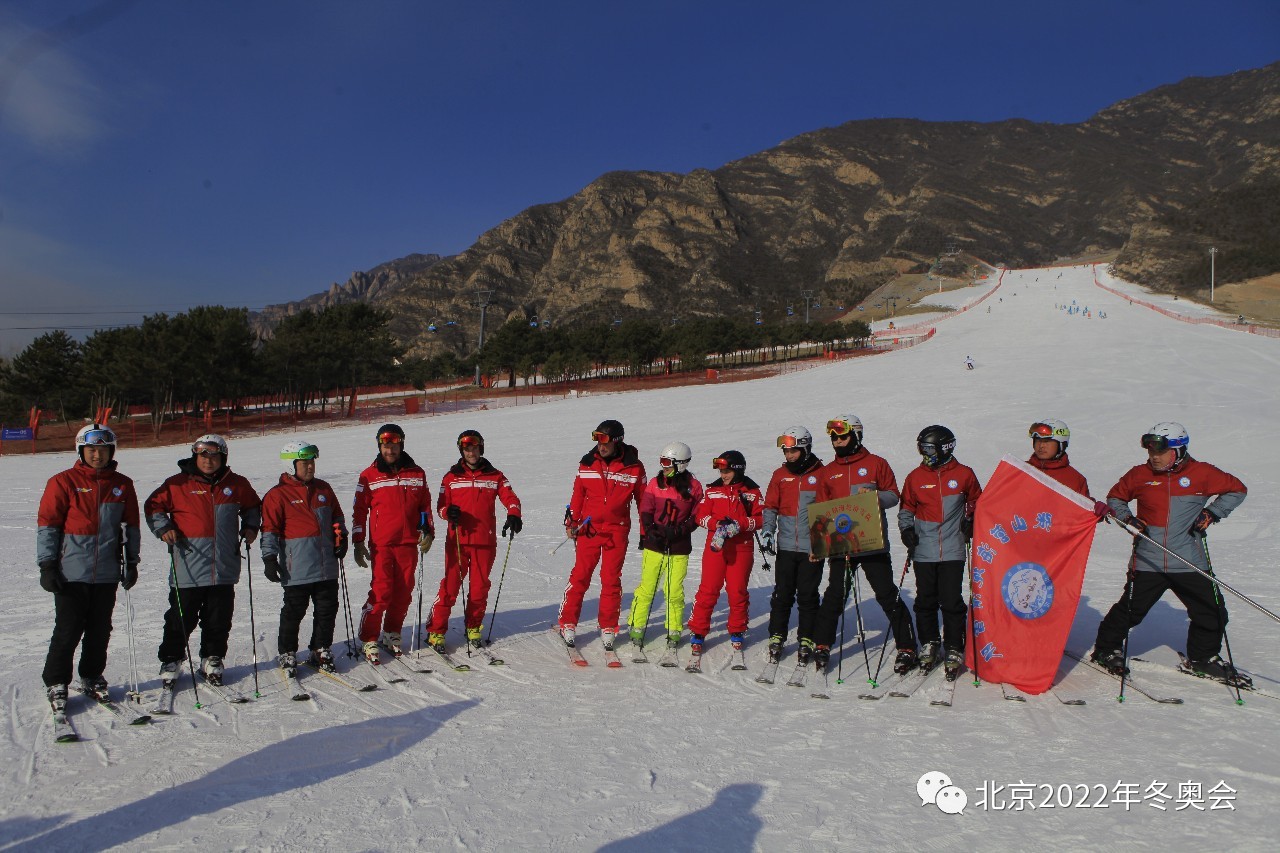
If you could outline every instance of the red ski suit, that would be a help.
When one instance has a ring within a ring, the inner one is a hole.
[[[1041,461],[1033,454],[1028,461],[1029,464],[1060,484],[1088,498],[1089,492],[1086,478],[1070,464],[1068,455],[1064,452],[1059,458],[1046,461]]]
[[[464,627],[471,628],[482,626],[490,585],[490,573],[496,557],[496,503],[500,500],[509,515],[521,516],[521,503],[506,477],[481,456],[476,469],[469,469],[461,459],[444,475],[438,494],[436,508],[440,518],[447,521],[448,506],[458,506],[462,514],[457,524],[448,525],[445,553],[445,572],[432,608],[428,629],[429,633],[446,634],[450,612],[457,598],[465,570],[468,578],[469,592],[464,607]]]
[[[748,583],[754,560],[754,532],[763,526],[763,497],[756,483],[749,478],[743,477],[727,485],[718,480],[706,485],[704,495],[695,512],[699,525],[712,532],[725,517],[734,520],[739,526],[738,534],[726,540],[720,552],[712,551],[712,535],[708,535],[702,558],[701,578],[688,627],[693,634],[703,636],[709,632],[711,615],[722,588],[726,589],[729,604],[728,631],[732,633],[745,633],[749,620],[749,602]]]
[[[352,543],[368,542],[372,569],[371,588],[362,612],[359,634],[362,642],[377,641],[380,629],[396,634],[400,631],[412,597],[413,583],[418,553],[417,546],[420,528],[435,537],[426,473],[403,451],[394,470],[379,456],[359,477],[354,501]]]
[[[599,625],[602,630],[617,631],[621,601],[621,575],[631,527],[631,504],[639,506],[647,481],[645,469],[634,447],[620,442],[617,453],[605,461],[596,448],[582,457],[574,483],[566,521],[566,530],[580,529],[575,541],[576,559],[564,592],[558,620],[558,627],[577,626],[585,593],[589,588],[597,563],[601,568],[601,593],[599,609]]]

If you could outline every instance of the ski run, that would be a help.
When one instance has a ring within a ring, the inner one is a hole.
[[[664,649],[662,590],[652,604],[645,664],[620,645],[623,667],[607,667],[598,625],[599,571],[591,581],[572,650],[553,631],[575,553],[560,524],[577,465],[601,419],[618,417],[652,476],[660,447],[676,439],[693,448],[692,472],[706,482],[715,455],[737,448],[762,487],[781,460],[774,438],[792,424],[806,424],[827,461],[825,420],[849,411],[862,417],[867,447],[889,460],[900,484],[918,460],[913,439],[928,423],[946,424],[958,437],[956,456],[985,483],[1002,455],[1029,455],[1028,423],[1060,417],[1072,426],[1071,459],[1099,496],[1144,456],[1137,439],[1155,421],[1178,420],[1190,430],[1192,455],[1241,476],[1250,489],[1243,505],[1209,533],[1216,574],[1274,610],[1280,599],[1280,455],[1269,452],[1269,426],[1280,422],[1280,340],[1177,321],[1098,287],[1093,280],[1171,311],[1209,311],[1114,281],[1099,265],[995,273],[974,287],[935,295],[938,313],[897,318],[937,332],[914,346],[747,381],[570,398],[545,404],[402,418],[407,450],[428,472],[433,500],[461,429],[475,428],[525,504],[524,528],[511,549],[492,646],[466,653],[460,599],[449,624],[447,658],[426,649],[372,666],[346,655],[342,617],[334,644],[338,673],[319,673],[301,657],[296,680],[282,678],[274,659],[281,588],[265,580],[253,546],[256,686],[247,584],[238,584],[223,690],[192,680],[185,662],[172,691],[162,691],[155,654],[167,597],[165,549],[144,530],[139,582],[132,591],[143,703],[115,703],[152,719],[136,726],[70,688],[67,727],[55,723],[39,676],[54,613],[32,562],[36,506],[47,478],[69,466],[74,453],[0,456],[0,572],[6,584],[0,675],[6,714],[0,754],[0,848],[17,850],[150,849],[698,850],[1021,849],[1029,846],[1271,850],[1280,791],[1280,625],[1230,597],[1230,648],[1256,688],[1240,691],[1177,671],[1188,625],[1181,604],[1168,592],[1129,638],[1132,677],[1125,682],[1086,662],[1099,622],[1122,592],[1131,539],[1109,524],[1098,528],[1067,650],[1052,690],[1035,696],[963,673],[952,683],[939,671],[894,675],[892,643],[872,686],[887,622],[863,576],[859,603],[871,672],[864,661],[852,600],[846,613],[848,642],[834,645],[828,672],[796,671],[796,613],[780,665],[767,665],[768,608],[775,577],[757,561],[749,579],[750,621],[742,655],[732,653],[722,593],[694,676],[687,628],[675,653]],[[350,509],[356,476],[375,455],[369,423],[297,433],[321,448],[317,471]],[[281,434],[235,433],[229,463],[262,493],[279,478]],[[135,449],[124,442],[116,458],[143,496],[173,472],[186,447]],[[922,804],[916,783],[929,771],[945,774],[968,798],[962,816]],[[128,677],[128,638],[119,601],[105,676],[120,697]],[[424,561],[424,621],[442,575],[443,533]],[[621,638],[640,567],[634,529],[624,563]],[[370,574],[348,557],[345,566],[355,616],[368,592]],[[703,536],[698,532],[685,583],[686,620],[701,576]],[[1064,798],[1086,788],[1105,808],[1042,806],[1046,789]],[[419,602],[416,588],[404,635],[412,637]],[[916,583],[909,573],[901,594],[910,609]],[[1063,311],[1074,301],[1092,316]],[[905,553],[891,540],[895,567]]]

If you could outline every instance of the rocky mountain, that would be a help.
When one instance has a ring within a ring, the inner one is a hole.
[[[1122,275],[1158,286],[1185,286],[1187,265],[1198,263],[1214,234],[1211,222],[1191,211],[1219,209],[1243,189],[1280,184],[1280,68],[1279,64],[1216,78],[1191,78],[1113,105],[1080,124],[932,122],[907,119],[862,120],[808,133],[713,171],[685,173],[619,172],[606,174],[568,199],[530,208],[491,229],[462,254],[433,263],[377,268],[397,278],[367,297],[394,311],[394,331],[420,355],[448,346],[463,352],[475,346],[476,292],[490,292],[489,329],[510,317],[538,317],[561,323],[647,314],[664,318],[686,314],[777,317],[808,288],[820,299],[852,303],[902,270],[951,248],[994,263],[1033,265],[1084,254],[1119,251],[1116,265]],[[1218,271],[1232,248],[1219,242]]]

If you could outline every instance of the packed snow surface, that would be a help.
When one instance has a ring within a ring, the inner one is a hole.
[[[869,686],[850,604],[841,672],[826,701],[784,684],[794,659],[794,633],[776,686],[757,684],[772,577],[758,565],[752,576],[748,673],[730,671],[722,596],[700,675],[630,661],[630,646],[622,644],[623,669],[605,668],[594,622],[579,627],[589,668],[572,668],[552,629],[573,556],[569,545],[553,555],[575,468],[599,420],[617,417],[653,472],[661,446],[678,439],[694,448],[693,471],[710,480],[710,459],[730,447],[746,454],[749,474],[763,484],[781,460],[774,438],[790,424],[806,424],[830,459],[821,425],[846,412],[862,417],[867,447],[891,461],[900,482],[915,463],[914,438],[927,424],[944,423],[958,435],[957,457],[986,480],[1003,454],[1029,455],[1028,425],[1037,418],[1064,418],[1072,429],[1070,455],[1098,497],[1144,456],[1138,437],[1157,421],[1178,420],[1190,430],[1192,454],[1243,478],[1250,496],[1210,537],[1217,573],[1272,611],[1280,610],[1280,461],[1271,427],[1280,422],[1280,341],[1169,318],[1098,289],[1090,266],[1008,272],[982,306],[939,322],[936,336],[911,348],[749,382],[581,397],[546,404],[438,417],[406,417],[407,450],[427,469],[434,494],[463,428],[482,431],[490,460],[510,477],[525,506],[525,528],[510,551],[492,648],[508,665],[442,672],[361,694],[304,673],[313,702],[291,702],[273,666],[281,588],[266,581],[253,548],[253,586],[261,699],[231,706],[205,693],[198,711],[185,676],[174,716],[132,728],[75,697],[70,704],[82,742],[55,745],[40,677],[53,619],[53,599],[39,588],[34,560],[36,507],[46,479],[72,462],[73,452],[0,459],[0,571],[9,593],[0,615],[4,721],[0,749],[0,847],[24,850],[418,849],[695,850],[1100,848],[1273,849],[1274,812],[1280,797],[1276,739],[1280,700],[1246,693],[1243,706],[1223,686],[1172,672],[1187,633],[1183,607],[1169,594],[1131,636],[1139,686],[1185,703],[1161,705],[1132,691],[1118,704],[1118,682],[1067,658],[1054,691],[1018,703],[963,676],[949,708],[922,697],[859,700]],[[1087,654],[1100,618],[1121,592],[1130,538],[1108,525],[1096,537],[1069,648]],[[144,531],[142,579],[132,594],[144,692],[154,696],[167,563],[163,545]],[[1280,624],[1233,598],[1229,638],[1234,656],[1263,689],[1280,695]],[[307,433],[320,447],[319,469],[349,509],[357,474],[374,456],[373,424]],[[233,439],[230,465],[265,493],[282,471],[281,434]],[[118,460],[143,497],[172,472],[185,447],[121,451]],[[227,681],[254,693],[248,585],[240,581]],[[128,635],[121,593],[107,674],[119,694],[128,676]],[[860,607],[874,671],[886,622],[863,580]],[[921,802],[916,783],[930,770],[948,776],[947,809],[967,798],[961,815]],[[444,562],[439,545],[425,558],[424,608],[433,600]],[[357,609],[370,577],[348,558],[346,569]],[[624,569],[624,619],[640,566],[633,550]],[[699,577],[700,533],[685,592],[691,602]],[[997,286],[996,276],[969,294],[944,294],[956,306]],[[451,625],[450,646],[461,646],[460,606]],[[594,619],[599,586],[592,586],[583,619]]]

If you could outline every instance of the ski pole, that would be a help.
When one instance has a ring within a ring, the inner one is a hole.
[[[1128,665],[1128,651],[1129,639],[1132,626],[1132,599],[1134,583],[1136,579],[1136,551],[1138,543],[1135,537],[1133,544],[1133,552],[1130,559],[1127,573],[1125,594],[1126,610],[1126,627],[1124,640],[1122,645],[1121,684],[1117,702],[1123,703],[1125,699],[1125,692],[1129,670]]]
[[[127,696],[130,700],[141,703],[142,699],[139,684],[139,674],[134,635],[134,615],[132,606],[130,590],[126,587],[125,591],[126,607],[126,617],[129,643],[128,652],[130,671],[130,688],[127,692]],[[124,542],[123,531],[121,531],[120,567],[122,582],[126,572],[126,561],[124,555]]]
[[[549,552],[553,555],[565,544],[573,537],[573,534],[579,533],[591,522],[591,517],[587,516],[578,526],[573,529],[573,533],[566,535],[565,539]]]
[[[500,602],[500,598],[511,548],[514,541],[514,532],[512,532],[509,539],[500,575],[500,579],[491,616],[489,630],[485,640],[486,646],[490,644]]]
[[[1215,607],[1219,626],[1222,632],[1229,666],[1232,672],[1236,672],[1224,618],[1224,603],[1219,592],[1218,592],[1216,580],[1213,585],[1215,601]],[[1207,535],[1201,535],[1201,540],[1210,576],[1213,576],[1212,564],[1207,544]],[[1241,688],[1238,682],[1230,685],[1236,691],[1236,701],[1239,706],[1244,704],[1241,694]]]
[[[250,613],[251,639],[253,662],[254,690],[255,698],[261,698],[258,674],[258,657],[256,645],[256,626],[254,616],[254,605],[252,579],[252,568],[250,554],[250,543],[245,539],[246,576],[248,583]]]
[[[351,610],[349,591],[345,571],[345,559],[339,561],[341,588],[345,611],[344,619],[347,636],[346,644],[347,652],[347,657],[354,657],[354,621]]]
[[[193,692],[195,699],[195,708],[199,710],[202,706],[199,699],[197,681],[190,649],[190,640],[189,633],[186,628],[181,598],[181,593],[176,574],[176,563],[173,553],[173,545],[169,545],[169,550],[171,562],[172,592],[179,616],[180,627],[183,633],[189,667],[193,684]]]
[[[420,551],[417,575],[417,598],[418,598],[416,623],[415,624],[413,654],[416,659],[421,646],[422,620],[422,603],[423,595],[422,578],[425,555]]]
[[[966,614],[968,618],[974,665],[973,670],[974,674],[973,685],[978,688],[981,684],[979,665],[980,651],[977,647],[976,624],[974,617],[972,601],[973,597],[973,583],[971,565],[971,559],[972,547],[971,543],[966,543],[965,564],[964,569],[969,578],[970,593]]]
[[[466,615],[469,605],[469,595],[468,572],[464,570],[462,548],[460,539],[459,526],[454,522],[450,522],[449,526],[454,535],[460,584],[463,602],[463,616],[464,642],[468,657],[472,656],[471,646],[466,633]]]
[[[1232,593],[1248,604],[1276,621],[1280,623],[1280,616],[1264,607],[1254,600],[1211,574],[1206,572],[1181,556],[1150,537],[1140,530],[1126,522],[1115,518],[1117,525],[1136,538],[1140,537],[1158,548],[1227,591]]]
[[[771,552],[760,539],[760,532],[756,531],[754,535],[757,543],[761,551],[762,559],[762,570],[767,571],[771,571],[771,566],[767,558],[767,557]]]
[[[907,555],[898,585],[900,591],[904,583],[907,574],[913,562],[913,549],[908,549]],[[882,667],[888,643],[892,635],[890,630],[886,635],[880,651],[875,677],[877,680]],[[905,603],[902,603],[903,607],[905,611]],[[901,604],[901,599],[899,595],[899,601]]]
[[[857,620],[858,637],[861,638],[861,646],[864,657],[864,663],[869,673],[870,670],[869,656],[865,642],[865,628],[860,611],[860,587],[857,570],[854,566],[852,559],[846,555],[845,560],[845,589],[846,601],[842,606],[842,616],[847,607],[847,599],[851,585],[854,593],[854,603]],[[842,648],[841,652],[843,655],[843,647],[844,639],[842,634]]]

